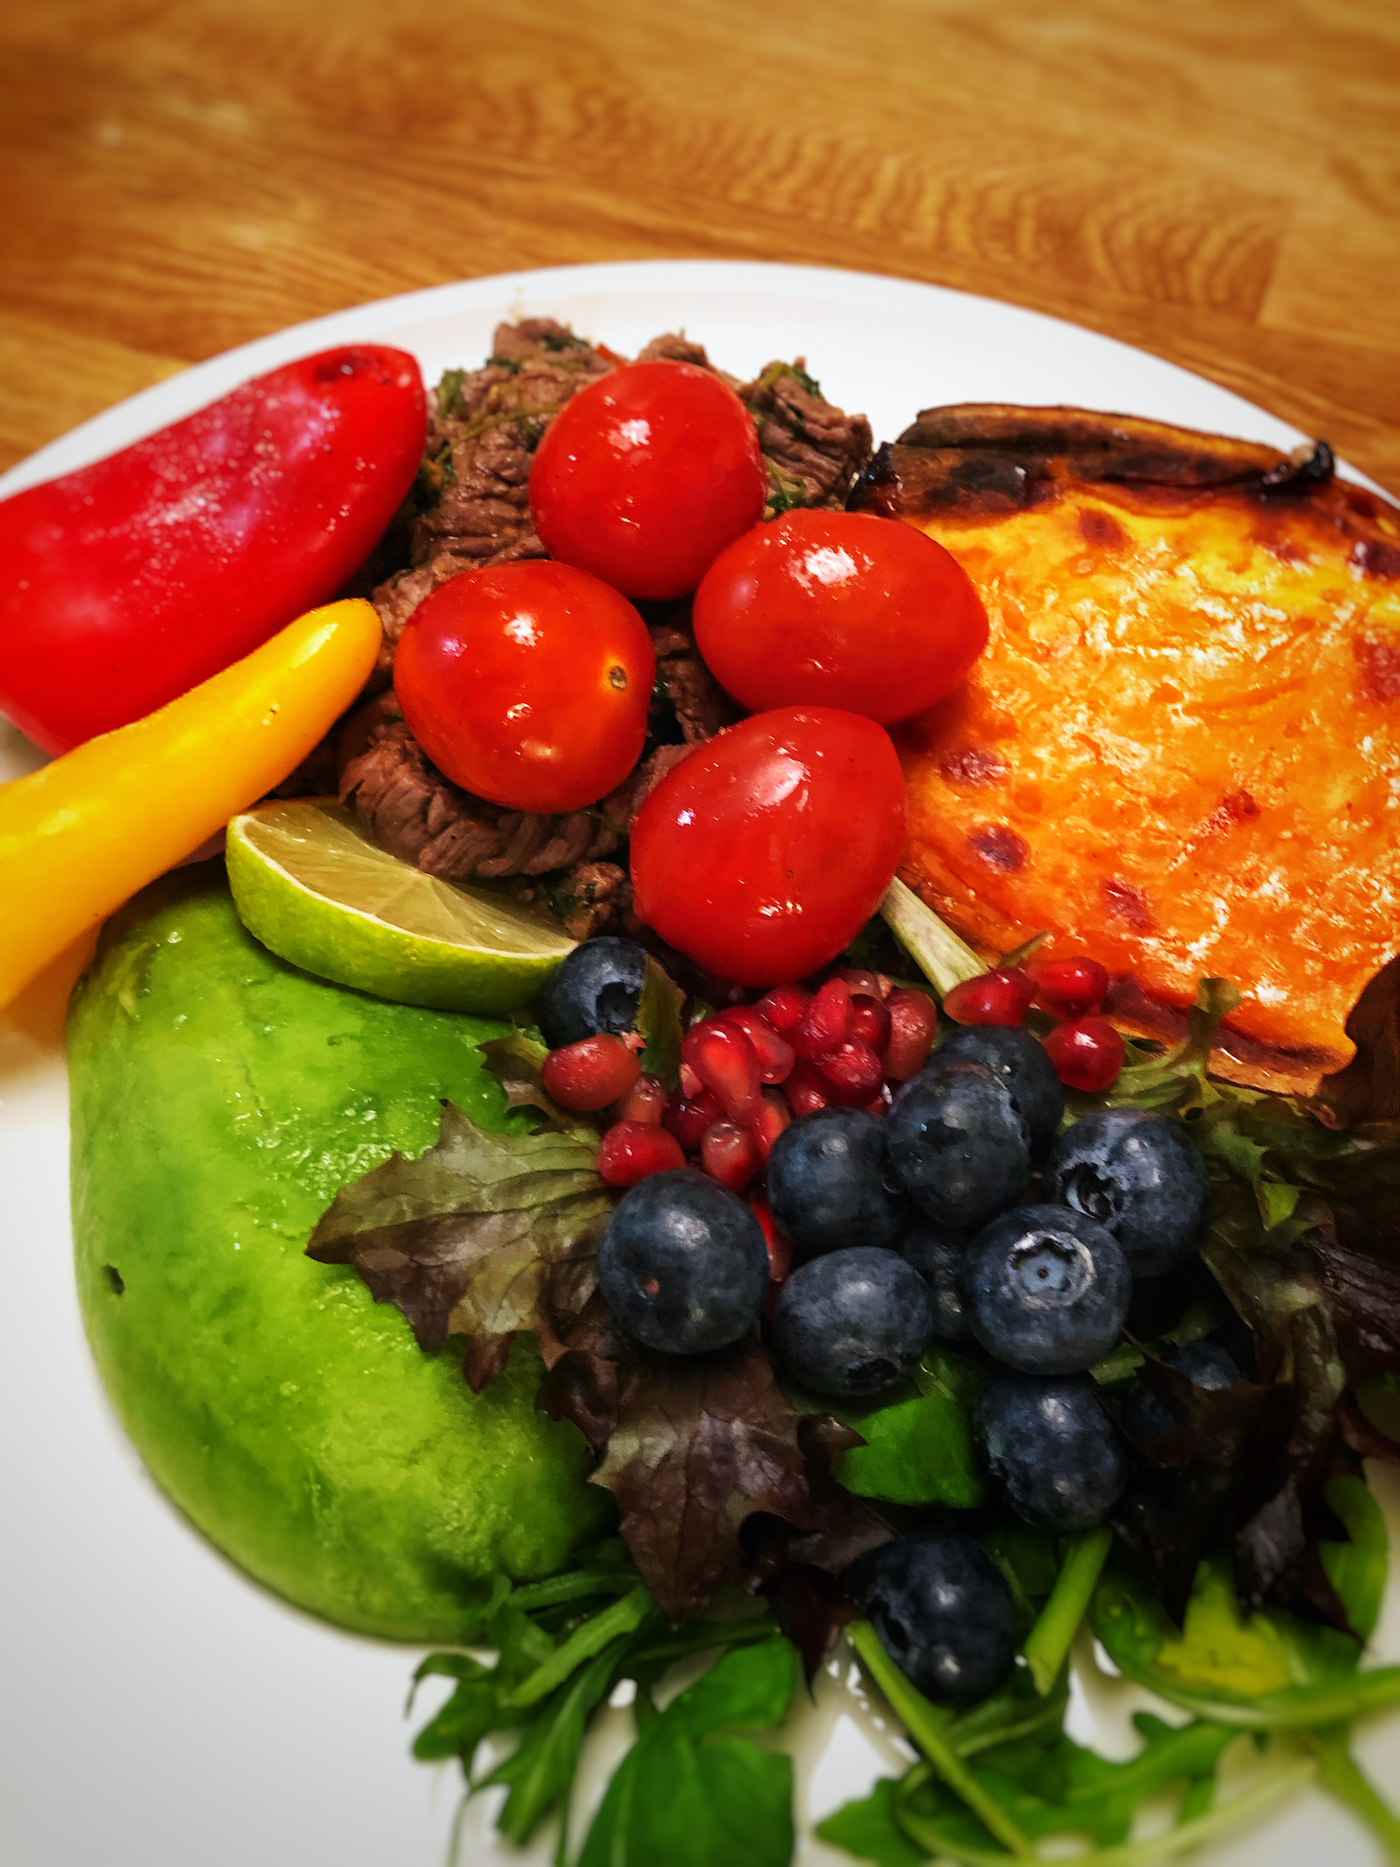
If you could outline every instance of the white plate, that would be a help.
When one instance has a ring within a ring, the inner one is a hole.
[[[66,1188],[66,1084],[57,1035],[60,994],[52,983],[0,1023],[0,1198],[5,1327],[0,1350],[0,1620],[5,1658],[0,1734],[0,1860],[20,1867],[442,1867],[457,1794],[455,1765],[427,1769],[408,1760],[402,1706],[412,1653],[332,1632],[251,1587],[168,1508],[111,1419],[87,1358],[72,1286]],[[314,320],[210,360],[92,419],[0,478],[0,496],[100,457],[208,402],[250,376],[317,349],[362,339],[397,344],[417,354],[430,383],[444,367],[479,363],[500,318],[549,314],[627,354],[661,331],[683,328],[740,375],[778,357],[804,356],[835,402],[869,413],[878,439],[893,438],[921,407],[960,401],[1072,404],[1128,412],[1291,447],[1299,432],[1204,379],[1109,339],[1023,310],[924,285],[847,272],[746,263],[661,261],[560,268],[437,287]],[[807,1813],[818,1820],[895,1763],[894,1742],[835,1675],[791,1729]],[[1344,1813],[1313,1793],[1209,1854],[1218,1867],[1373,1866],[1381,1853]],[[1072,1733],[1118,1756],[1134,1749],[1125,1714],[1148,1697],[1089,1672],[1073,1706]],[[471,1867],[550,1859],[547,1845],[523,1857],[495,1842],[485,1807],[469,1813],[461,1859]],[[1364,1733],[1360,1750],[1379,1783],[1400,1781],[1400,1725],[1392,1721]],[[0,779],[31,768],[41,757],[0,721]],[[1393,1590],[1375,1656],[1400,1660],[1400,1588]],[[800,1867],[850,1867],[845,1853],[805,1842]],[[598,1746],[602,1763],[626,1741],[627,1715],[614,1712]],[[1400,1540],[1400,1482],[1371,1467]]]

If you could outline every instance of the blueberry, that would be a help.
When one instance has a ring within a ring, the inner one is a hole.
[[[640,946],[615,936],[603,936],[582,943],[570,952],[541,994],[537,1006],[539,1028],[550,1049],[557,1049],[600,1033],[620,1033],[635,1029],[641,996],[645,984],[648,956]]]
[[[1025,1122],[1032,1151],[1038,1153],[1051,1144],[1057,1134],[1065,1109],[1064,1090],[1046,1050],[1033,1034],[1023,1028],[991,1025],[960,1027],[940,1045],[935,1058],[974,1062],[984,1065],[1005,1085],[1015,1108]]]
[[[1151,1277],[1175,1268],[1195,1249],[1209,1212],[1209,1181],[1204,1162],[1181,1126],[1167,1116],[1130,1108],[1096,1110],[1073,1125],[1057,1142],[1044,1167],[1045,1197],[1096,1220],[1118,1238],[1135,1276]]]
[[[1037,1204],[1004,1213],[981,1232],[966,1251],[962,1279],[965,1310],[971,1332],[991,1356],[1020,1372],[1051,1375],[1084,1370],[1102,1358],[1118,1342],[1131,1293],[1131,1274],[1117,1241],[1096,1223],[1061,1207]]]
[[[1120,1496],[1128,1477],[1124,1449],[1097,1398],[1093,1382],[1086,1376],[1049,1379],[999,1377],[989,1382],[978,1401],[978,1417],[992,1471],[1019,1515],[1034,1526],[1055,1534],[1078,1532],[1099,1524]]]
[[[775,1353],[784,1370],[817,1393],[844,1396],[872,1395],[896,1382],[916,1364],[933,1336],[933,1301],[919,1273],[896,1253],[872,1247],[853,1247],[821,1255],[796,1270],[783,1286],[771,1320]]]
[[[768,1196],[773,1213],[784,1230],[806,1253],[822,1253],[856,1244],[895,1250],[917,1214],[889,1162],[884,1121],[862,1109],[830,1107],[792,1123],[775,1141],[768,1162]]]
[[[963,1536],[925,1528],[881,1546],[866,1563],[861,1602],[887,1654],[919,1690],[930,1698],[963,1702],[981,1699],[1001,1685],[1010,1673],[1016,1649],[1015,1608],[1012,1592],[1004,1574],[976,1542]]]
[[[1224,1345],[1203,1341],[1165,1350],[1159,1357],[1165,1364],[1186,1375],[1196,1387],[1208,1391],[1220,1391],[1230,1387],[1243,1378],[1237,1363]],[[1167,1405],[1140,1380],[1135,1383],[1123,1407],[1123,1424],[1133,1439],[1156,1437],[1174,1432],[1177,1424]]]
[[[951,1233],[923,1219],[907,1232],[900,1247],[902,1255],[917,1270],[928,1286],[933,1300],[933,1332],[936,1339],[948,1342],[967,1340],[971,1334],[965,1314],[961,1283],[963,1260],[970,1240],[966,1234]]]
[[[925,1214],[951,1230],[972,1231],[1016,1200],[1030,1176],[1029,1134],[1003,1083],[984,1064],[936,1059],[897,1093],[886,1121],[888,1152],[899,1178]]]
[[[747,1204],[706,1175],[690,1167],[655,1173],[631,1188],[614,1208],[598,1252],[598,1287],[611,1312],[628,1332],[651,1348],[675,1354],[694,1354],[721,1348],[738,1340],[756,1324],[768,1288],[769,1262],[762,1230]]]

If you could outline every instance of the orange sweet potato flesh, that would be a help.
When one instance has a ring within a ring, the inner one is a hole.
[[[1307,458],[1140,420],[1076,410],[969,405],[928,411],[872,464],[859,503],[918,526],[952,551],[979,587],[993,627],[989,650],[961,691],[897,732],[910,786],[910,837],[903,876],[988,959],[1048,928],[1047,956],[1088,953],[1106,964],[1115,983],[1109,1009],[1127,1029],[1173,1038],[1203,975],[1230,977],[1243,993],[1212,1066],[1235,1081],[1308,1095],[1354,1056],[1345,1023],[1366,985],[1400,949],[1400,510],[1335,476],[1324,445]]]

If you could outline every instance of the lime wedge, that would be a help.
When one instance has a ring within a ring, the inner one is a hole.
[[[535,997],[575,944],[553,918],[487,889],[457,886],[424,873],[375,845],[348,811],[331,799],[269,803],[235,817],[227,832],[227,868],[235,905],[245,927],[270,950],[306,971],[396,1002],[483,1014],[504,1014]]]

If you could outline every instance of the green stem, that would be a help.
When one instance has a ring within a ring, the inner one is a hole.
[[[879,912],[942,998],[959,983],[979,975],[987,970],[986,965],[960,938],[899,879],[894,878],[881,902]]]
[[[1038,1692],[1044,1697],[1052,1690],[1086,1611],[1112,1543],[1112,1531],[1105,1525],[1071,1539],[1052,1591],[1022,1649]]]
[[[510,1597],[512,1604],[527,1612],[533,1612],[570,1601],[600,1594],[623,1595],[635,1589],[637,1582],[636,1574],[611,1569],[576,1571],[514,1589]]]
[[[1234,1702],[1182,1687],[1154,1667],[1137,1667],[1125,1661],[1121,1650],[1110,1649],[1110,1656],[1124,1674],[1200,1718],[1237,1729],[1261,1730],[1280,1729],[1303,1731],[1316,1727],[1346,1722],[1400,1702],[1400,1665],[1358,1673],[1344,1684],[1290,1687],[1260,1696],[1250,1702]]]
[[[911,1684],[887,1654],[870,1622],[861,1620],[848,1627],[847,1634],[866,1669],[940,1777],[956,1793],[996,1839],[1016,1857],[1033,1858],[1030,1839],[982,1787],[947,1742],[946,1728],[950,1716],[936,1708]]]
[[[654,1605],[648,1591],[641,1586],[580,1627],[512,1691],[501,1695],[499,1702],[504,1709],[522,1709],[534,1704],[565,1681],[584,1661],[593,1657],[619,1635],[632,1632],[640,1625]]]
[[[1316,1772],[1312,1761],[1306,1759],[1279,1770],[1248,1791],[1150,1839],[1058,1858],[1056,1867],[1146,1867],[1148,1863],[1193,1849],[1225,1826],[1254,1817],[1286,1793],[1299,1788]],[[950,1858],[968,1867],[1006,1867],[1006,1854],[968,1846],[950,1836],[937,1824],[897,1804],[896,1819],[908,1837],[934,1857]]]
[[[1371,1828],[1393,1859],[1400,1861],[1400,1820],[1382,1798],[1351,1756],[1348,1743],[1349,1733],[1347,1726],[1335,1726],[1327,1729],[1303,1733],[1303,1740],[1318,1758],[1323,1783]]]

